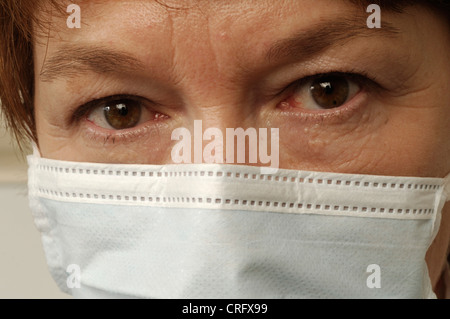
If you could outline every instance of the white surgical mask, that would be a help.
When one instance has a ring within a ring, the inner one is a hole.
[[[89,298],[122,298],[126,297],[161,298],[421,298],[433,297],[424,255],[438,230],[442,207],[449,196],[449,179],[377,176],[282,170],[274,174],[261,174],[259,167],[209,164],[163,165],[120,165],[67,162],[43,159],[36,154],[29,157],[29,198],[36,225],[40,231],[49,268],[60,289],[76,297]]]

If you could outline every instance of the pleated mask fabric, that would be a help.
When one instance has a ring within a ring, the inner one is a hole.
[[[36,154],[29,156],[29,201],[36,225],[42,235],[42,242],[51,274],[61,290],[80,298],[434,298],[424,256],[438,230],[443,206],[449,198],[450,177],[440,178],[400,177],[313,172],[281,169],[272,174],[263,174],[258,167],[214,164],[146,165],[83,163],[45,159]]]

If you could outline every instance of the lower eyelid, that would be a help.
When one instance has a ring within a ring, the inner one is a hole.
[[[86,119],[81,132],[84,139],[95,145],[100,144],[104,146],[113,145],[117,143],[126,144],[133,143],[140,140],[145,136],[159,136],[161,131],[167,128],[167,124],[164,120],[146,121],[132,128],[121,130],[107,129],[100,127]]]
[[[368,105],[371,94],[363,87],[348,101],[343,105],[337,108],[331,109],[314,110],[302,109],[295,107],[283,101],[277,104],[277,108],[280,112],[282,116],[287,116],[286,120],[294,119],[305,123],[330,125],[339,124],[344,124],[356,114],[361,114],[364,112],[364,108]],[[286,103],[284,106],[281,104]]]

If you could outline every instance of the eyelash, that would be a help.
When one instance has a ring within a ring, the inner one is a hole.
[[[376,93],[381,92],[385,89],[376,79],[365,72],[357,71],[344,72],[340,71],[330,71],[332,72],[317,73],[310,76],[306,76],[293,82],[286,86],[276,95],[281,101],[277,103],[277,108],[279,108],[283,114],[293,116],[304,121],[319,123],[341,123],[346,121],[360,106],[367,94],[361,95],[359,93]],[[325,77],[341,77],[358,85],[360,89],[355,96],[338,107],[327,109],[323,109],[319,111],[313,111],[297,107],[296,103],[292,103],[291,99],[298,89],[300,89],[306,85]]]
[[[106,103],[121,100],[131,100],[141,103],[139,104],[150,103],[144,98],[139,96],[124,94],[119,94],[115,95],[109,96],[90,101],[78,107],[73,113],[70,120],[70,124],[78,123],[88,115],[92,111],[96,108]]]
[[[379,83],[376,78],[369,75],[368,73],[360,71],[352,71],[348,72],[336,71],[330,71],[332,72],[317,73],[313,75],[304,77],[293,82],[282,90],[280,93],[281,94],[294,87],[299,87],[317,79],[327,76],[337,76],[342,77],[355,82],[363,87],[368,88],[381,90],[379,89],[385,89]]]
[[[367,73],[359,71],[344,72],[340,71],[334,71],[330,72],[318,73],[310,76],[306,76],[293,82],[279,90],[271,96],[281,96],[294,90],[310,82],[325,76],[338,76],[354,82],[361,86],[361,90],[368,89],[377,90],[384,89],[377,81],[374,77],[369,76]],[[78,107],[73,113],[70,120],[70,124],[78,124],[81,120],[86,119],[89,114],[96,108],[107,103],[119,100],[130,100],[138,102],[145,108],[145,104],[152,104],[149,100],[139,96],[126,94],[118,94],[116,95],[108,96],[90,101]],[[118,131],[113,131],[108,133],[104,131],[101,135],[103,135],[106,142],[111,136],[118,135]],[[327,113],[330,114],[341,108],[340,106],[339,108],[328,110]],[[126,134],[132,134],[132,128],[131,131]],[[122,131],[121,135],[125,135]],[[284,101],[290,97],[288,96]],[[153,112],[157,113],[159,112],[155,111]]]

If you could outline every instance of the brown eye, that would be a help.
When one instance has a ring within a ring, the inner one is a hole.
[[[98,127],[109,130],[114,130],[118,131],[138,127],[143,123],[156,122],[164,121],[170,118],[170,117],[155,110],[156,104],[149,100],[138,96],[128,95],[116,95],[94,100],[79,107],[77,114],[73,117],[80,118],[85,117],[87,121]]]
[[[345,78],[341,76],[324,76],[314,80],[311,84],[310,89],[311,95],[317,105],[324,109],[329,109],[338,107],[344,104],[347,100],[349,96],[350,90],[350,86],[349,81]]]
[[[103,109],[104,116],[108,124],[113,128],[117,130],[121,130],[134,127],[139,123],[141,116],[141,106],[139,102],[131,100],[119,100],[108,103]]]

